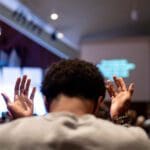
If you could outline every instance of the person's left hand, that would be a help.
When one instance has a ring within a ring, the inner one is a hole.
[[[111,119],[114,119],[116,117],[120,117],[118,116],[124,113],[128,110],[130,102],[131,102],[132,95],[134,90],[134,85],[132,82],[127,89],[127,87],[123,79],[124,78],[117,78],[115,75],[114,77],[113,76],[114,80],[114,81],[117,87],[117,88],[115,91],[114,85],[109,81],[107,81],[106,86],[106,88],[108,92],[111,99],[110,113]]]

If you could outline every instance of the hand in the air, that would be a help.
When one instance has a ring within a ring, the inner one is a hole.
[[[33,114],[33,100],[35,95],[36,89],[35,87],[33,88],[29,98],[28,94],[29,96],[29,89],[31,81],[29,78],[28,80],[26,75],[25,74],[22,78],[21,80],[21,78],[17,78],[14,91],[14,101],[11,101],[9,97],[6,94],[2,93],[2,95],[6,103],[8,110],[11,114],[13,117],[14,118],[26,117],[34,115]]]
[[[130,102],[131,102],[132,95],[134,91],[134,84],[132,83],[127,87],[123,79],[124,78],[117,78],[115,75],[114,78],[113,76],[114,80],[114,81],[117,88],[115,89],[114,85],[109,81],[107,81],[106,86],[106,88],[108,92],[111,99],[110,114],[111,118],[113,119],[124,113],[128,110]]]

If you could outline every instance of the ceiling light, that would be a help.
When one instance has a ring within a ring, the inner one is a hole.
[[[50,19],[53,20],[57,20],[59,17],[60,16],[56,13],[52,13],[50,16]]]
[[[56,35],[58,39],[62,39],[64,36],[64,34],[60,32],[56,32],[58,33]]]
[[[138,13],[137,9],[132,9],[131,12],[131,19],[134,21],[138,21],[139,19],[139,11]]]

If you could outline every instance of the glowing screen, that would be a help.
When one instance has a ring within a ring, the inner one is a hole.
[[[101,71],[106,78],[112,80],[112,77],[115,75],[119,77],[128,78],[130,74],[130,71],[134,70],[136,67],[137,66],[133,63],[128,62],[128,60],[124,59],[109,59],[105,60],[99,61],[101,62],[97,64],[98,69]]]

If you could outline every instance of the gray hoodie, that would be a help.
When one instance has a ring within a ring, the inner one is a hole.
[[[141,128],[131,127],[127,128],[119,125],[116,125],[110,122],[105,120],[99,119],[92,115],[85,115],[81,117],[78,117],[70,113],[50,113],[45,116],[35,117],[30,117],[23,119],[19,119],[3,125],[0,125],[0,150],[150,150],[150,142],[145,132]]]

